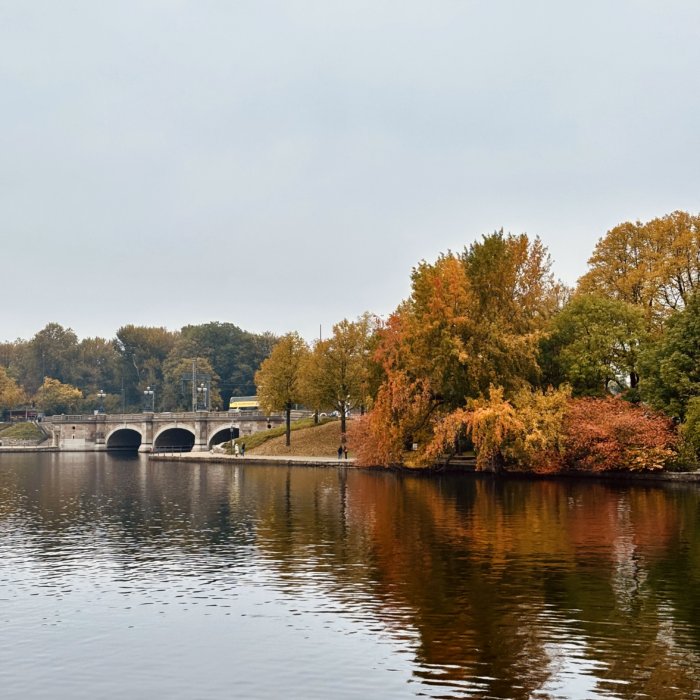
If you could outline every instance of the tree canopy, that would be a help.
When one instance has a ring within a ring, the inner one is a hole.
[[[687,303],[683,309],[669,317],[663,335],[655,343],[650,343],[642,354],[640,362],[642,378],[640,388],[643,398],[656,408],[663,410],[673,416],[685,417],[688,402],[694,397],[700,397],[700,292],[688,297]]]
[[[640,346],[646,335],[642,310],[626,302],[596,295],[582,295],[574,298],[553,318],[548,335],[541,343],[541,363],[544,370],[544,384],[558,385],[564,382],[571,384],[575,395],[604,395],[623,392],[630,388],[634,389],[638,383],[638,358]]]
[[[671,214],[643,223],[626,222],[612,229],[598,241],[594,253],[588,262],[589,270],[579,281],[578,290],[583,293],[595,293],[638,306],[644,310],[649,330],[658,330],[672,313],[683,308],[689,297],[700,285],[700,215],[695,216],[679,210]]]

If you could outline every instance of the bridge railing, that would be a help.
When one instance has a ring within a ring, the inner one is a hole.
[[[43,417],[42,422],[46,423],[67,422],[95,422],[99,421],[120,422],[151,420],[220,420],[225,421],[258,420],[270,420],[274,422],[284,421],[284,414],[274,414],[268,415],[261,411],[233,411],[203,412],[186,412],[178,413],[174,412],[146,413],[114,414],[56,415]],[[310,411],[297,410],[291,412],[292,421],[313,415]]]

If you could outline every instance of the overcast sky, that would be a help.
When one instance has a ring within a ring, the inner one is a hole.
[[[408,294],[410,267],[447,249],[458,250],[494,228],[540,236],[553,254],[557,274],[571,285],[583,273],[596,239],[621,221],[652,218],[679,209],[700,212],[700,1],[629,1],[390,1],[142,0],[127,2],[0,0],[0,226],[3,300],[0,313],[0,340],[30,336],[51,320],[73,328],[81,336],[112,336],[119,326],[130,323],[178,328],[187,323],[228,320],[254,332],[298,330],[308,338],[366,310],[386,316]]]

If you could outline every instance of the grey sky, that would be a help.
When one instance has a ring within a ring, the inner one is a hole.
[[[579,276],[597,239],[620,221],[651,218],[678,209],[700,211],[700,3],[693,1],[634,2],[362,1],[273,2],[195,1],[44,2],[0,0],[0,223],[3,301],[0,338],[28,337],[52,320],[72,327],[81,336],[108,336],[125,323],[178,327],[212,320],[231,321],[248,330],[299,331],[309,339],[336,321],[368,310],[386,315],[408,294],[411,265],[449,248],[457,251],[482,234],[498,228],[540,236],[553,254],[557,274],[571,284]]]

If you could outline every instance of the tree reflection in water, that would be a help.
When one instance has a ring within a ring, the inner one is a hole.
[[[89,567],[66,542],[89,538],[100,543],[95,558],[108,551],[115,581],[137,576],[186,577],[194,559],[204,557],[220,594],[225,596],[233,577],[240,581],[253,574],[292,598],[305,590],[334,601],[335,612],[362,621],[401,652],[412,654],[417,691],[436,697],[617,697],[690,698],[700,692],[700,492],[692,486],[667,488],[568,480],[498,480],[468,476],[424,477],[391,473],[234,465],[192,466],[124,458],[45,455],[40,463],[26,455],[0,472],[0,526],[4,552],[21,532],[38,567],[49,561],[54,572]]]

